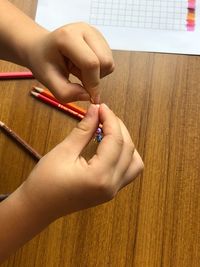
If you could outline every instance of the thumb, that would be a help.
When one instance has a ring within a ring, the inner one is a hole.
[[[69,149],[70,147],[71,155],[76,158],[77,158],[85,147],[87,145],[94,135],[99,123],[99,105],[97,105],[91,104],[89,107],[87,112],[84,118],[77,125],[63,142]]]

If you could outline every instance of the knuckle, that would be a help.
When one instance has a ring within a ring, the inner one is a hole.
[[[124,141],[122,136],[115,136],[114,139],[117,145],[119,145],[121,148],[124,144]]]
[[[138,163],[138,171],[141,172],[144,170],[144,163],[141,159]]]
[[[100,63],[98,59],[96,58],[90,58],[92,59],[88,59],[85,63],[84,61],[84,68],[88,70],[95,70],[99,68],[100,67]]]
[[[88,23],[80,21],[81,22],[78,22],[67,24],[55,30],[54,32],[62,37],[64,36],[62,35],[66,36],[70,36],[74,37],[75,32],[80,32],[84,29],[87,29],[91,26]]]
[[[89,28],[91,26],[89,24],[83,21],[80,21],[76,23],[78,26],[79,27],[85,28]]]
[[[107,75],[113,72],[115,67],[114,64],[113,60],[109,58],[105,58],[107,59],[103,59],[102,62],[102,68],[106,74]]]
[[[92,88],[98,87],[99,83],[99,81],[98,80],[94,80],[86,83],[83,84],[87,87],[89,88],[87,89]]]
[[[131,142],[127,143],[124,144],[127,146],[128,152],[129,150],[131,155],[134,153],[135,149],[135,145]]]
[[[108,182],[103,180],[102,181],[98,183],[98,188],[97,188],[100,192],[102,196],[105,201],[108,201],[113,199],[115,195],[113,188],[110,184],[106,183]]]
[[[109,145],[110,144],[112,143],[114,146],[119,146],[121,149],[124,145],[124,141],[123,137],[119,135],[117,136],[110,133],[110,134],[108,134],[106,135],[106,139],[104,140],[105,144]],[[107,131],[110,127],[110,131],[111,133],[112,128],[111,126],[107,126]]]
[[[66,40],[69,40],[72,36],[73,38],[74,33],[74,29],[73,24],[69,24],[59,28],[54,31],[54,35],[56,35],[55,41],[56,39],[58,46],[62,48],[64,46],[66,46]]]
[[[64,36],[68,33],[67,28],[68,27],[62,27],[57,29],[54,31],[54,35],[55,34],[57,38],[56,39],[59,44],[63,39],[63,35]]]

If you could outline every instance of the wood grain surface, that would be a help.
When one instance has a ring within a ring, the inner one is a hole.
[[[115,199],[106,204],[70,215],[56,221],[8,259],[1,267],[102,267],[106,266],[117,267],[200,267],[200,114],[200,57],[195,56],[113,51],[116,65],[115,73],[101,81],[102,99],[125,123],[145,164],[145,171],[135,181],[120,192]],[[29,93],[32,86],[39,83],[35,80],[20,80],[18,81],[0,81],[0,119],[13,129],[40,153],[45,154],[64,138],[76,124],[75,120],[60,112],[32,98]],[[0,131],[0,193],[12,192],[24,181],[36,163],[30,156],[8,137]],[[25,0],[11,1],[29,15],[34,17],[37,1]],[[1,61],[0,66],[0,71],[22,70],[24,68]],[[91,144],[85,153],[88,158],[94,152],[94,145]],[[87,103],[79,103],[85,108]]]

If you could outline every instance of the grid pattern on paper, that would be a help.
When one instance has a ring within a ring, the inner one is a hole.
[[[171,30],[180,31],[187,31],[186,27],[187,9],[188,0],[91,0],[90,19],[90,23],[96,25],[103,26],[126,27],[142,29]]]

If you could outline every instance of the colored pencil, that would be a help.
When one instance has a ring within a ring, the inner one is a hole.
[[[38,160],[40,160],[42,156],[33,148],[24,140],[15,132],[9,128],[6,124],[1,121],[0,122],[0,128],[3,130],[17,142],[27,151],[35,158]]]
[[[69,108],[58,102],[57,101],[50,98],[42,94],[32,91],[31,90],[31,94],[43,102],[50,105],[55,107],[62,111],[63,111],[68,114],[73,116],[80,120],[83,119],[84,115],[77,112]]]
[[[59,102],[53,95],[49,90],[45,89],[35,86],[32,88],[41,94],[57,102]],[[70,109],[73,110],[78,113],[84,115],[86,114],[86,110],[85,110],[82,108],[78,106],[73,103],[66,103],[62,105],[65,106]]]
[[[55,107],[64,112],[70,115],[71,115],[79,120],[83,119],[86,113],[86,111],[80,108],[76,105],[72,104],[73,103],[62,104],[56,99],[54,98],[52,94],[46,93],[46,90],[45,91],[46,94],[45,95],[43,90],[41,93],[36,92],[33,90],[32,89],[31,94],[43,102],[50,105]],[[102,128],[102,124],[99,124],[99,127]],[[36,90],[38,90],[38,87],[34,87],[34,89],[37,88]],[[51,97],[51,98],[49,97],[50,95]]]
[[[0,80],[16,79],[34,79],[32,72],[28,71],[23,72],[25,71],[21,72],[0,72]]]

